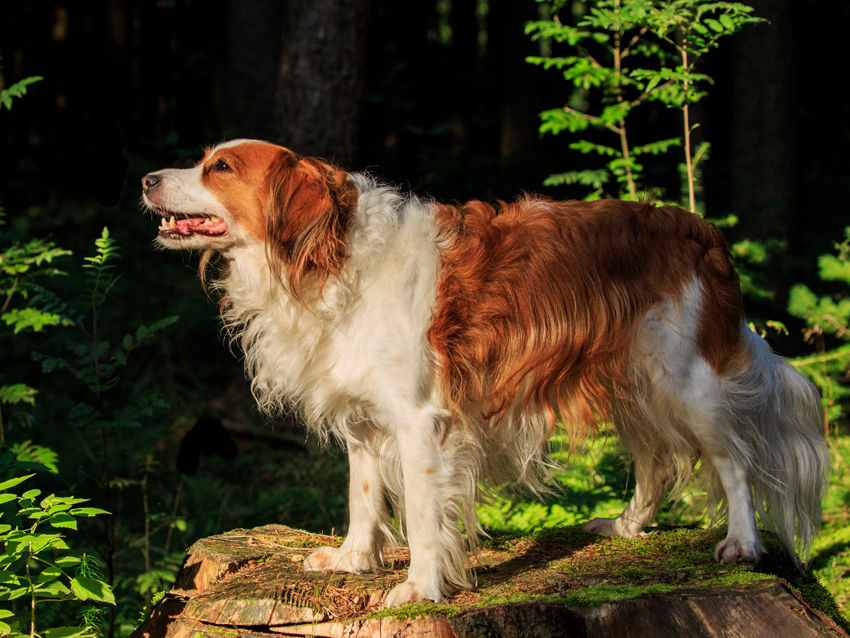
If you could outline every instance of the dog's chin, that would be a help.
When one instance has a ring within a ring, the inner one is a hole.
[[[214,216],[201,214],[193,215],[180,214],[172,215],[158,211],[162,217],[155,242],[157,246],[165,249],[182,250],[214,249],[219,250],[225,249],[233,243],[231,230],[227,223],[222,218]]]
[[[203,250],[212,249],[223,253],[235,243],[228,236],[212,237],[200,235],[172,235],[160,232],[154,240],[154,244],[161,249],[174,250]]]

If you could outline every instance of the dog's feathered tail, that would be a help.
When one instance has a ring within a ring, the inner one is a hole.
[[[744,365],[727,375],[725,381],[731,415],[746,443],[744,447],[756,508],[764,525],[777,535],[791,556],[797,555],[802,566],[808,562],[812,541],[818,530],[821,519],[821,505],[828,481],[828,451],[822,433],[822,418],[818,394],[813,385],[771,350],[768,343],[743,325],[740,338],[745,342]]]

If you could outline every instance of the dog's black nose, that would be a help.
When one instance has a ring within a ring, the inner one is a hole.
[[[147,191],[153,188],[161,182],[161,178],[156,175],[152,173],[143,177],[142,180],[143,190]]]

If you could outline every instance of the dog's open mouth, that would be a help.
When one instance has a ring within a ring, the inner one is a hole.
[[[176,239],[198,235],[214,237],[225,235],[228,231],[228,225],[220,218],[215,216],[199,215],[178,217],[174,215],[168,215],[168,220],[164,214],[158,229],[158,236]]]

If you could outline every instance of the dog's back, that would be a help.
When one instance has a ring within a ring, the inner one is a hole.
[[[692,331],[701,355],[718,374],[739,363],[742,347],[738,333],[743,315],[738,282],[724,239],[717,229],[679,208],[609,200],[593,202],[555,202],[538,198],[527,198],[499,209],[474,201],[461,208],[439,206],[437,217],[447,239],[438,294],[438,309],[428,336],[442,363],[442,386],[451,405],[460,405],[467,401],[487,405],[486,416],[499,416],[520,394],[524,406],[548,414],[553,428],[557,413],[580,431],[607,417],[613,388],[630,385],[628,369],[636,355],[635,339],[649,312],[665,303],[681,301],[699,289],[700,297]]]

